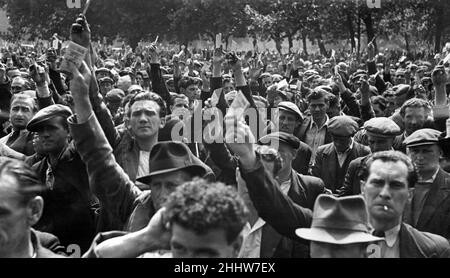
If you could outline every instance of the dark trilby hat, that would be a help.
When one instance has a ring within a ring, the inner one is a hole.
[[[150,174],[149,175],[138,178],[137,181],[147,184],[151,182],[152,177],[158,175],[177,171],[178,170],[185,170],[194,176],[203,177],[208,171],[209,167],[196,157],[192,153],[188,147],[182,142],[167,141],[165,142],[160,142],[154,145],[150,152],[149,167]]]

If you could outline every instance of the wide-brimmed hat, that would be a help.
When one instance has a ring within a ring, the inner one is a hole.
[[[160,142],[154,145],[150,152],[149,167],[150,174],[149,175],[138,178],[137,181],[147,184],[151,182],[152,177],[162,174],[173,172],[179,170],[186,170],[195,177],[196,176],[203,177],[208,171],[208,166],[199,159],[193,155],[189,148],[183,142],[177,142],[168,141],[164,142]]]
[[[368,215],[363,197],[361,196],[335,197],[331,195],[321,194],[316,200],[313,212],[313,218],[311,228],[300,228],[296,230],[296,235],[304,239],[312,241],[334,244],[347,244],[373,242],[383,240],[383,238],[375,237],[369,232]]]

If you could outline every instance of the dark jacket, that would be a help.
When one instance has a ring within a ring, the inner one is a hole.
[[[367,155],[370,153],[370,149],[367,147],[356,142],[354,142],[353,148],[349,152],[346,158],[342,167],[339,166],[338,157],[333,143],[332,143],[318,147],[316,158],[311,170],[312,175],[322,179],[326,187],[334,193],[336,193],[338,189],[342,187],[345,177],[347,170],[351,161],[359,157]]]
[[[298,150],[297,149],[297,154],[295,158],[292,162],[292,168],[299,173],[305,175],[307,175],[309,170],[309,164],[311,159],[312,151],[311,147],[309,147],[306,143],[302,142],[300,142],[300,146]]]
[[[361,185],[359,175],[360,169],[362,168],[361,166],[363,162],[368,156],[363,156],[365,157],[359,157],[350,162],[342,187],[338,189],[337,194],[342,197],[345,196],[357,195],[361,193]]]
[[[36,258],[66,258],[66,257],[56,254],[46,248],[41,245],[40,239],[36,231],[32,229],[31,230],[31,239],[34,249],[36,253]]]
[[[295,190],[296,195],[286,196],[280,189],[276,181],[271,178],[269,174],[265,172],[265,170],[260,161],[258,161],[256,167],[249,171],[240,166],[241,174],[246,183],[250,198],[260,217],[273,227],[274,230],[281,235],[294,240],[295,244],[293,253],[297,253],[293,257],[309,257],[309,242],[299,239],[295,234],[295,229],[303,227],[310,227],[312,218],[312,210],[316,199],[318,195],[325,193],[325,188],[322,181],[317,178],[298,174],[293,171],[293,178],[291,182],[291,190]]]
[[[405,222],[412,224],[417,230],[428,232],[442,236],[450,240],[450,175],[441,169],[440,169],[428,193],[422,210],[419,216],[417,224],[413,225],[413,214],[411,207],[406,211]],[[412,201],[414,203],[414,197]]]
[[[400,241],[399,245],[400,251],[400,258],[450,258],[450,245],[448,241],[444,238],[438,235],[426,232],[423,232],[416,229],[405,223],[402,223],[399,235]]]
[[[45,205],[42,216],[35,228],[42,231],[51,233],[58,237],[62,245],[67,246],[71,244],[78,244],[83,252],[87,250],[91,241],[95,235],[95,209],[97,201],[91,192],[89,186],[89,181],[85,166],[73,145],[69,144],[60,157],[57,163],[52,170],[54,177],[53,189],[49,188],[43,195]],[[32,166],[37,173],[41,181],[45,184],[46,180],[48,165],[48,157],[46,157]]]

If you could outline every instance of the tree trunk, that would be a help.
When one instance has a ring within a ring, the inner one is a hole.
[[[435,37],[435,53],[440,53],[442,49],[442,44],[441,40],[442,40],[443,20],[443,16],[444,16],[443,12],[442,1],[438,1],[436,4],[436,12]]]
[[[276,47],[277,50],[281,57],[282,55],[282,39],[279,37],[273,37],[271,38],[275,41]]]
[[[404,33],[405,44],[407,53],[408,58],[409,57],[410,51],[409,38],[407,33]]]
[[[292,35],[289,34],[287,37],[289,45],[289,54],[291,54],[291,50],[293,49],[293,39]]]
[[[351,12],[347,12],[347,22],[349,33],[350,40],[351,44],[351,51],[353,52],[356,47],[355,36],[355,31],[353,25],[353,16]]]
[[[307,38],[306,34],[302,34],[302,39],[303,49],[304,55],[308,56],[307,45]]]
[[[368,39],[367,41],[368,43],[372,41],[373,40],[373,45],[375,46],[375,50],[377,53],[377,45],[375,39],[374,41],[375,34],[374,25],[373,27],[373,22],[370,9],[369,11],[368,9],[363,15],[363,17],[362,18],[366,27],[367,39]]]
[[[358,13],[358,23],[357,34],[358,38],[357,53],[357,58],[358,62],[360,61],[361,51],[361,14],[359,10]]]
[[[317,37],[317,41],[320,51],[321,55],[328,56],[327,53],[327,49],[326,51],[325,44],[323,42],[321,34],[320,33]]]

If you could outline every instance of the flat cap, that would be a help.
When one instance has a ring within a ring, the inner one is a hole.
[[[403,143],[408,147],[412,147],[424,145],[428,145],[439,144],[439,138],[441,134],[441,132],[437,130],[433,129],[425,128],[427,129],[420,129],[416,131],[406,138]]]
[[[336,116],[331,119],[328,124],[328,130],[332,135],[341,136],[352,136],[356,133],[359,128],[359,126],[357,122],[348,116]]]
[[[266,144],[270,144],[273,140],[286,144],[294,149],[298,149],[300,146],[300,140],[295,136],[291,134],[283,132],[275,132],[264,136],[260,138],[258,143],[262,145]]]
[[[98,69],[95,71],[96,74],[102,72],[106,72],[110,74],[111,73],[110,69],[106,68],[107,67],[103,67]]]
[[[303,115],[298,107],[298,106],[291,102],[285,101],[278,103],[278,109],[282,110],[295,114],[301,121],[304,119]]]
[[[27,126],[27,130],[32,132],[36,132],[40,130],[45,124],[46,122],[55,117],[60,116],[64,118],[69,118],[72,114],[72,113],[69,107],[68,107],[64,105],[56,104],[47,107],[38,111],[30,121]]]
[[[386,138],[394,137],[400,135],[402,131],[401,130],[399,126],[392,120],[390,118],[382,117],[377,117],[369,120],[365,122],[364,127],[365,131],[366,129],[367,134],[377,137]]]
[[[120,89],[113,89],[107,93],[105,97],[108,102],[113,103],[120,103],[125,96],[125,93]]]
[[[108,77],[105,77],[101,78],[98,80],[99,84],[103,83],[107,83],[108,82],[112,84],[114,84],[114,80],[112,78]]]

